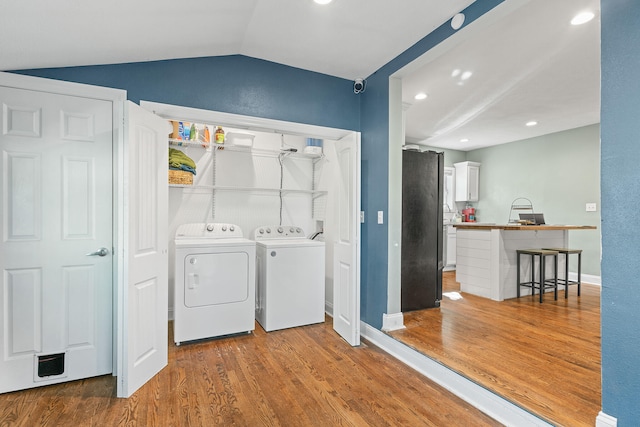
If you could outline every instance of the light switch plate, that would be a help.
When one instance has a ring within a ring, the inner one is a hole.
[[[593,212],[597,211],[597,204],[595,203],[586,203],[586,211],[589,212]]]
[[[383,211],[378,211],[377,215],[378,223],[379,224],[383,224]]]
[[[364,211],[360,211],[360,223],[364,223],[365,221],[365,213]]]

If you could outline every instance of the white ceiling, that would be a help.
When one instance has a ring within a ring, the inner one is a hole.
[[[453,37],[398,74],[402,78],[403,95],[406,111],[406,142],[465,151],[534,137],[600,122],[600,45],[599,0],[509,0],[468,27],[462,29]],[[579,11],[592,10],[596,15],[595,19],[581,26],[570,26],[570,21]],[[455,69],[474,73],[465,81],[451,75]],[[417,102],[413,96],[420,91],[427,93],[429,98]],[[539,125],[532,127],[524,126],[531,120],[538,121]],[[461,142],[464,137],[470,141]]]
[[[85,1],[71,0],[3,0],[0,15],[0,70],[6,70],[120,63],[194,57],[240,54],[352,80],[367,77],[475,0],[335,0],[329,5],[319,5],[310,0],[140,0]]]
[[[113,0],[109,2],[66,0],[3,1],[0,17],[0,70],[8,70],[133,62],[179,58],[240,54],[352,80],[368,76],[470,4],[475,0],[336,0],[323,7],[310,0]],[[398,73],[403,79],[403,100],[408,107],[406,114],[406,134],[408,142],[443,148],[466,150],[528,138],[599,122],[599,0],[508,0]],[[567,23],[575,13],[586,8],[596,10],[596,20],[579,27],[572,27]],[[474,72],[461,86],[451,75],[453,69]],[[415,101],[412,96],[420,90],[429,94],[427,100]],[[522,125],[529,120],[537,120],[539,125],[529,129]]]

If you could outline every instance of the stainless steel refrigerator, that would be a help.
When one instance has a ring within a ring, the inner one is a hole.
[[[442,296],[443,243],[443,204],[444,154],[431,151],[423,152],[407,150],[403,152],[402,195],[401,297],[402,312],[428,308],[439,307]]]

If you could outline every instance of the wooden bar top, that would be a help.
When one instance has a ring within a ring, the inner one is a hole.
[[[596,229],[596,226],[584,225],[532,225],[510,224],[500,224],[478,223],[465,222],[461,223],[452,223],[453,226],[459,229],[471,229],[490,230],[494,229],[511,230],[587,230]]]

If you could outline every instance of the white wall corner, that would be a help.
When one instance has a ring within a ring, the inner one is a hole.
[[[387,332],[401,329],[405,329],[403,321],[403,316],[402,311],[398,313],[390,314],[383,313],[382,331]]]
[[[616,418],[606,414],[604,412],[600,411],[596,419],[595,427],[617,427],[617,420]]]

